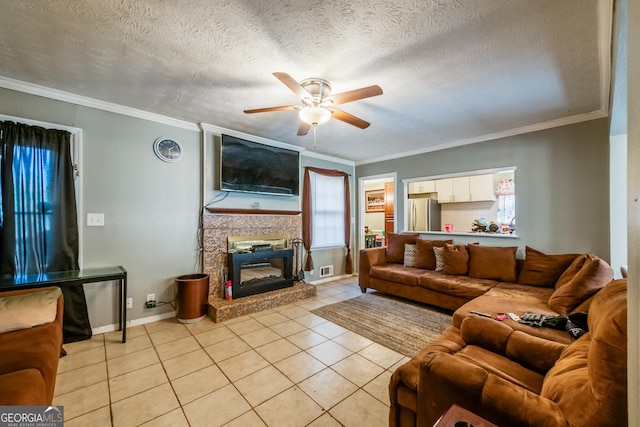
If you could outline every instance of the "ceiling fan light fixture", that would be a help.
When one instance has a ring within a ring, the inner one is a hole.
[[[329,121],[331,117],[331,111],[325,107],[317,106],[308,106],[310,107],[305,107],[299,110],[299,116],[302,121],[308,124],[313,125],[320,125],[325,123]]]

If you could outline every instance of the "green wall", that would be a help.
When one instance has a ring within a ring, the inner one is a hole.
[[[579,253],[592,251],[604,259],[609,259],[609,137],[608,119],[600,119],[551,129],[402,158],[356,166],[356,178],[392,172],[397,172],[396,194],[397,206],[397,230],[404,230],[403,194],[402,179],[511,166],[516,166],[516,195],[517,239],[491,238],[475,234],[467,236],[454,236],[454,241],[463,243],[476,242],[487,245],[520,246],[520,255],[526,245],[550,253]]]

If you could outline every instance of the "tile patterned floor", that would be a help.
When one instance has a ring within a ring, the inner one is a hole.
[[[386,426],[388,422],[388,384],[391,373],[408,358],[311,313],[312,309],[360,295],[356,279],[351,278],[318,285],[316,297],[277,309],[248,316],[217,324],[207,319],[187,326],[170,319],[127,329],[127,344],[122,344],[120,332],[97,335],[90,340],[65,345],[68,355],[60,360],[54,400],[54,405],[65,405],[65,427],[90,426],[230,426],[293,426],[329,427],[334,426]]]

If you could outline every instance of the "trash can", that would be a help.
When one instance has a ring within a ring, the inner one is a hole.
[[[176,282],[177,287],[176,310],[176,317],[180,323],[195,323],[207,316],[208,312],[209,274],[191,274],[177,277]]]

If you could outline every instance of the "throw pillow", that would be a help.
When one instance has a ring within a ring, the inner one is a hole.
[[[573,262],[578,256],[578,254],[565,254],[549,255],[534,249],[530,247],[526,246],[525,251],[525,258],[523,262],[522,270],[518,278],[518,283],[528,285],[553,288],[560,277],[563,273]]]
[[[603,260],[599,258],[593,253],[587,253],[579,256],[558,280],[556,285],[556,289],[550,297],[548,304],[550,308],[562,315],[567,315],[573,311],[577,306],[594,294],[612,280],[614,275],[611,267]]]
[[[408,267],[415,267],[416,248],[416,244],[405,244],[404,251],[404,265]]]
[[[444,261],[443,257],[444,247],[434,247],[433,249],[435,258],[436,260],[436,264],[435,271],[443,271],[444,269]]]
[[[386,261],[389,263],[404,263],[404,244],[415,244],[419,234],[406,234],[386,233]]]
[[[517,277],[516,270],[516,257],[517,247],[497,247],[478,245],[468,245],[470,259],[469,266],[469,276],[474,278],[498,280],[504,282],[516,282]]]
[[[443,254],[444,268],[444,273],[454,275],[465,275],[468,273],[469,253],[466,245],[457,245],[447,244],[444,248]]]
[[[453,240],[433,240],[417,239],[416,244],[416,263],[414,267],[426,269],[435,270],[436,266],[436,260],[434,251],[434,247],[444,247],[445,244],[449,243],[453,243]]]
[[[55,320],[57,313],[57,299],[61,294],[61,290],[58,288],[45,291],[38,291],[17,295],[5,297],[0,297],[0,333],[29,328],[51,322]]]

